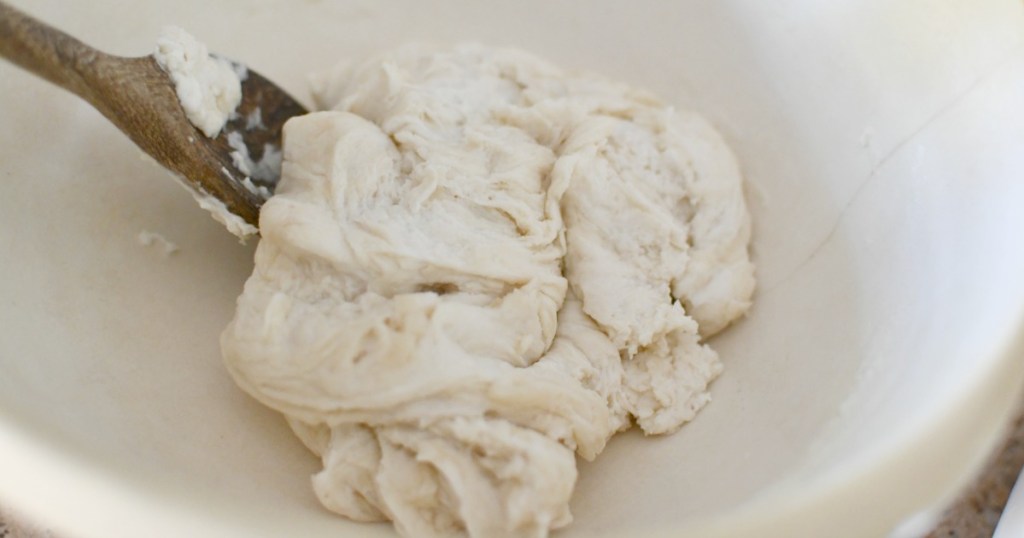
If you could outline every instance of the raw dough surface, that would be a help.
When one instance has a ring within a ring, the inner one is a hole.
[[[181,28],[168,26],[163,31],[158,41],[154,57],[159,65],[166,71],[174,83],[177,96],[190,121],[208,137],[213,138],[217,136],[241,101],[241,83],[239,77],[231,63],[221,58],[210,55],[206,46]]]
[[[708,402],[707,386],[723,370],[716,353],[702,342],[745,312],[755,283],[747,252],[750,229],[737,163],[717,133],[697,115],[668,107],[647,93],[596,76],[568,73],[523,52],[468,45],[445,51],[412,46],[336,69],[314,81],[320,112],[293,119],[286,125],[283,176],[275,195],[263,206],[255,268],[221,341],[227,366],[243,389],[285,415],[303,442],[322,458],[324,467],[312,484],[325,507],[359,521],[391,520],[406,536],[544,536],[571,521],[568,504],[576,479],[575,455],[594,459],[611,435],[636,423],[648,434],[673,432]]]

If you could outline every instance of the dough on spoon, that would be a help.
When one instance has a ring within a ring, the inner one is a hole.
[[[446,51],[410,46],[335,70],[315,80],[315,95],[323,111],[293,119],[286,124],[283,175],[276,193],[262,209],[256,265],[221,342],[227,366],[243,390],[285,415],[298,435],[324,462],[312,485],[325,507],[359,521],[391,520],[405,536],[543,536],[571,521],[568,505],[576,479],[575,454],[589,460],[598,455],[611,435],[636,423],[648,434],[673,432],[708,402],[707,386],[723,370],[716,353],[703,342],[746,311],[755,284],[747,250],[750,226],[736,161],[715,130],[694,114],[668,107],[647,93],[597,76],[568,73],[521,51],[467,45]]]

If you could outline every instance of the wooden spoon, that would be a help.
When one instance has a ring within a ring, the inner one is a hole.
[[[201,195],[207,194],[223,202],[227,210],[255,226],[267,192],[272,192],[280,176],[280,168],[250,179],[236,167],[232,153],[238,150],[239,133],[253,161],[259,161],[266,150],[281,151],[281,126],[291,117],[307,113],[303,106],[283,90],[252,70],[242,82],[242,100],[231,119],[214,139],[208,138],[190,122],[180,103],[172,80],[152,56],[128,58],[104,54],[0,1],[0,55],[27,70],[79,96],[92,105],[156,161],[182,178]],[[233,132],[234,146],[228,144]],[[249,121],[254,117],[262,121]]]

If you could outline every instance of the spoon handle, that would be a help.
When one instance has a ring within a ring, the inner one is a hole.
[[[27,15],[0,0],[0,55],[27,70],[77,95],[95,105],[95,98],[90,80],[95,78],[105,61],[114,58],[81,42],[73,37]]]

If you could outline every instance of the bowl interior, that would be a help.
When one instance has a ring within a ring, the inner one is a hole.
[[[714,341],[728,368],[713,388],[714,402],[676,436],[646,439],[634,431],[616,438],[596,462],[583,464],[567,537],[678,528],[686,522],[728,514],[764,495],[796,490],[910,434],[910,425],[938,418],[946,403],[995,363],[1024,306],[1024,252],[1014,231],[1024,230],[1024,151],[1024,62],[1020,2],[802,1],[781,5],[755,1],[630,2],[302,1],[149,2],[22,0],[13,3],[105,50],[130,55],[149,52],[163,23],[183,25],[217,52],[241,59],[306,101],[305,73],[407,40],[475,41],[524,47],[565,66],[598,71],[652,90],[670,102],[706,113],[734,146],[748,179],[759,287],[750,316]],[[307,479],[319,467],[277,416],[238,391],[222,368],[217,340],[252,264],[252,245],[242,246],[197,208],[189,195],[84,103],[5,64],[0,64],[0,168],[5,193],[0,199],[0,371],[0,427],[78,470],[89,469],[81,484],[98,488],[53,494],[49,509],[28,498],[26,484],[0,483],[0,496],[98,535],[120,510],[113,499],[136,498],[147,516],[189,523],[197,534],[337,536],[391,535],[390,527],[351,524],[319,508]],[[141,231],[157,232],[179,247],[171,256],[137,240]]]

